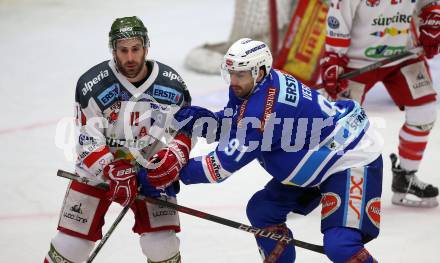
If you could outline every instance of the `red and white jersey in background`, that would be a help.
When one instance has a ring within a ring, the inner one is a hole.
[[[406,50],[410,49],[416,45],[417,38],[414,23],[414,19],[422,8],[427,5],[440,2],[431,0],[331,0],[327,19],[327,27],[326,50],[347,55],[350,59],[348,67],[353,68],[359,68]],[[403,61],[415,57],[408,57],[386,66],[395,65]]]

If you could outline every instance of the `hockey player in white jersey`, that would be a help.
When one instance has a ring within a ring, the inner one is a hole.
[[[327,20],[326,52],[321,64],[323,84],[328,94],[334,98],[350,98],[362,103],[367,92],[378,82],[382,82],[395,103],[400,109],[405,111],[405,121],[399,134],[398,158],[396,154],[391,155],[393,179],[392,178],[393,203],[398,205],[432,207],[437,206],[438,187],[420,181],[416,174],[423,156],[427,144],[430,131],[433,127],[437,115],[436,98],[436,92],[433,87],[426,59],[422,56],[410,56],[368,73],[360,75],[349,80],[339,80],[338,75],[367,65],[419,45],[423,46],[425,57],[430,58],[439,53],[440,35],[440,2],[429,0],[331,0]],[[416,27],[416,19],[419,19],[419,28]],[[408,197],[409,194],[417,197]]]
[[[49,251],[45,258],[44,263],[70,262],[79,263],[87,260],[97,240],[102,239],[102,229],[106,212],[113,201],[125,206],[130,205],[135,217],[134,232],[138,234],[141,248],[149,262],[180,263],[179,240],[175,233],[181,230],[178,215],[174,210],[140,201],[135,199],[138,192],[138,184],[137,180],[139,164],[145,165],[151,156],[167,156],[166,161],[167,167],[181,167],[188,161],[191,144],[191,139],[182,133],[170,138],[169,150],[164,150],[158,142],[172,107],[190,104],[190,95],[181,77],[170,67],[154,60],[146,59],[149,48],[149,40],[146,28],[138,17],[117,18],[113,23],[109,35],[109,43],[113,59],[101,63],[91,68],[79,78],[76,90],[76,114],[79,133],[77,140],[78,160],[76,166],[76,174],[108,182],[111,187],[108,191],[73,181],[68,187],[58,223],[58,232],[52,240]],[[145,187],[141,188],[142,194],[166,199],[171,202],[176,202],[178,183],[161,190]],[[166,170],[159,163],[157,169],[162,172],[174,172]]]

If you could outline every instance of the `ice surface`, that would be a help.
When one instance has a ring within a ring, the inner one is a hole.
[[[194,103],[216,109],[220,108],[226,100],[226,89],[221,77],[199,75],[183,68],[183,59],[190,49],[207,41],[214,42],[227,39],[232,22],[233,0],[165,0],[107,1],[27,0],[2,0],[0,4],[0,59],[0,90],[1,106],[0,139],[2,146],[0,153],[1,181],[0,190],[0,262],[43,262],[51,238],[56,232],[57,220],[67,181],[56,176],[56,169],[72,170],[72,162],[67,159],[62,149],[55,145],[69,140],[56,136],[58,120],[73,116],[74,89],[78,77],[87,69],[110,56],[107,46],[107,34],[111,23],[115,17],[136,15],[142,18],[149,30],[151,41],[150,57],[171,65],[184,77],[194,98]],[[440,208],[432,209],[403,208],[391,205],[391,182],[390,163],[387,156],[396,149],[398,138],[397,134],[405,115],[396,109],[382,87],[378,86],[369,95],[366,104],[367,111],[374,120],[385,140],[384,160],[385,168],[383,187],[381,235],[366,246],[380,262],[439,262],[438,251],[440,243]],[[181,250],[184,262],[260,262],[254,239],[250,234],[181,213]],[[269,176],[253,163],[220,185],[183,186],[178,198],[180,204],[248,224],[245,213],[246,201],[269,180]],[[133,221],[130,213],[118,227],[96,259],[96,262],[145,262],[140,250],[137,236],[130,231]],[[320,215],[318,210],[307,217],[291,215],[287,223],[293,230],[296,238],[321,245]],[[436,164],[440,164],[440,127],[435,127],[419,174],[422,179],[439,186],[440,178]],[[297,262],[329,262],[325,256],[297,248]],[[431,64],[437,90],[440,84],[440,55]],[[111,207],[106,222],[105,231],[121,209],[116,205]],[[209,151],[213,147],[201,144],[195,150],[195,154]]]

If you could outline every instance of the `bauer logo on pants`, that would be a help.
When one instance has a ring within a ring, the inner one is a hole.
[[[332,214],[340,207],[341,201],[340,197],[336,193],[330,192],[323,194],[323,196],[321,200],[322,207],[321,214],[321,219],[325,219],[326,218]]]
[[[381,204],[380,199],[381,198],[377,197],[372,199],[367,203],[366,208],[366,212],[369,218],[373,224],[374,225],[378,228],[380,227],[380,216]]]

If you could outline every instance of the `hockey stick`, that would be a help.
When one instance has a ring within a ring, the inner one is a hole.
[[[365,73],[379,68],[409,56],[418,54],[423,51],[423,47],[416,47],[386,58],[380,61],[375,62],[364,67],[356,69],[346,73],[341,74],[338,79],[341,80],[346,79],[350,79],[357,76]],[[322,83],[318,85],[317,89],[319,89],[323,88],[323,87]]]
[[[130,208],[130,207],[132,203],[131,203],[126,206],[123,209],[117,217],[109,229],[106,233],[102,238],[100,242],[97,246],[93,251],[86,262],[89,263],[91,263],[102,248],[107,241],[110,236],[113,232],[122,219],[126,214]]]
[[[361,68],[342,74],[339,78],[340,79],[349,79],[370,71],[374,70],[401,59],[412,55],[419,54],[424,49],[421,47],[416,47],[386,58],[380,61],[376,62],[373,63]]]
[[[273,240],[278,241],[285,242],[289,244],[291,243],[296,246],[319,253],[324,254],[324,250],[323,246],[313,244],[305,242],[288,237],[277,234],[276,233],[259,228],[243,224],[224,218],[220,217],[197,210],[162,200],[140,195],[136,198],[151,203],[172,208],[180,212],[214,222],[227,226],[241,230],[249,233],[263,237],[269,238]],[[58,170],[57,175],[58,176],[66,178],[87,184],[92,184],[93,182],[91,179],[83,178],[75,174],[62,170]],[[95,186],[99,187],[105,187],[105,182]]]

